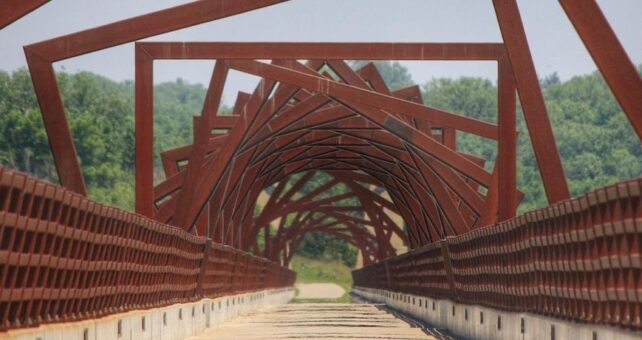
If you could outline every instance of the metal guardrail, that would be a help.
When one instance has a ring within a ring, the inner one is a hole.
[[[519,216],[508,221],[450,238],[377,263],[353,272],[354,285],[358,286],[449,299],[464,303],[482,305],[515,312],[530,312],[564,319],[597,324],[615,325],[631,329],[642,330],[642,266],[640,252],[642,245],[642,179],[636,179],[603,188],[579,197]]]
[[[212,297],[294,285],[295,273],[275,263],[229,247],[213,243],[210,239],[193,235],[184,231],[123,210],[100,204],[58,186],[0,167],[0,331],[19,327],[36,326],[42,323],[74,321],[137,309],[151,308]]]

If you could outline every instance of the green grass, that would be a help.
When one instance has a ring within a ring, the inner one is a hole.
[[[351,269],[340,261],[324,261],[297,256],[294,256],[290,264],[292,269],[297,272],[297,278],[296,283],[334,283],[342,287],[346,293],[341,297],[337,299],[316,299],[312,300],[295,298],[293,302],[304,303],[310,302],[321,303],[346,303],[350,302],[350,297],[349,293],[352,287],[352,282]]]

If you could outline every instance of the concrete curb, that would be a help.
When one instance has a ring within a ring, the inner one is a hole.
[[[113,340],[177,340],[200,334],[207,328],[261,308],[273,305],[285,304],[293,298],[295,293],[292,287],[282,289],[274,289],[210,299],[204,299],[191,303],[177,304],[160,308],[145,310],[132,311],[125,313],[112,315],[98,319],[71,323],[49,324],[34,328],[14,330],[0,335],[1,340],[9,339],[14,340]]]
[[[547,339],[556,340],[586,339],[593,340],[633,340],[642,338],[642,334],[605,326],[578,323],[526,313],[514,313],[486,307],[458,303],[448,300],[442,300],[409,294],[400,293],[384,290],[359,287],[354,287],[352,293],[366,300],[387,305],[388,307],[433,327],[446,329],[455,336],[470,339],[505,339],[509,340],[522,339],[543,340]]]

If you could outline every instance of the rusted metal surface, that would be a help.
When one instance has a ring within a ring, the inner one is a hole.
[[[50,1],[48,0],[0,0],[0,29],[4,28],[22,17],[35,10]]]
[[[495,10],[500,29],[511,65],[514,72],[514,76],[529,133],[542,180],[549,203],[554,203],[570,198],[570,193],[559,154],[542,92],[536,72],[516,0],[493,0]]]
[[[587,48],[600,71],[628,118],[639,138],[642,139],[642,79],[636,67],[627,55],[624,49],[595,0],[559,0],[561,4],[583,42]]]
[[[354,285],[449,299],[465,303],[483,305],[513,311],[535,313],[583,322],[611,325],[642,330],[642,279],[642,265],[640,251],[642,240],[642,180],[637,179],[603,188],[571,200],[567,200],[539,210],[533,211],[487,228],[478,229],[464,235],[449,238],[353,272]],[[453,276],[450,286],[447,268],[451,268]]]
[[[74,321],[137,309],[151,308],[203,298],[293,285],[296,274],[278,264],[186,232],[132,213],[100,204],[60,187],[0,167],[0,288],[0,330],[38,325],[43,323]]]

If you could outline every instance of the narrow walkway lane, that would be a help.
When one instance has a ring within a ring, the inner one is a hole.
[[[336,299],[340,298],[345,294],[345,290],[340,286],[336,284],[332,283],[310,283],[306,284],[295,284],[298,291],[297,298],[302,299]]]
[[[267,308],[256,313],[240,317],[208,329],[201,335],[189,339],[193,340],[218,339],[242,340],[248,339],[355,339],[434,339],[423,332],[421,328],[416,328],[371,304],[289,304],[282,306]]]

